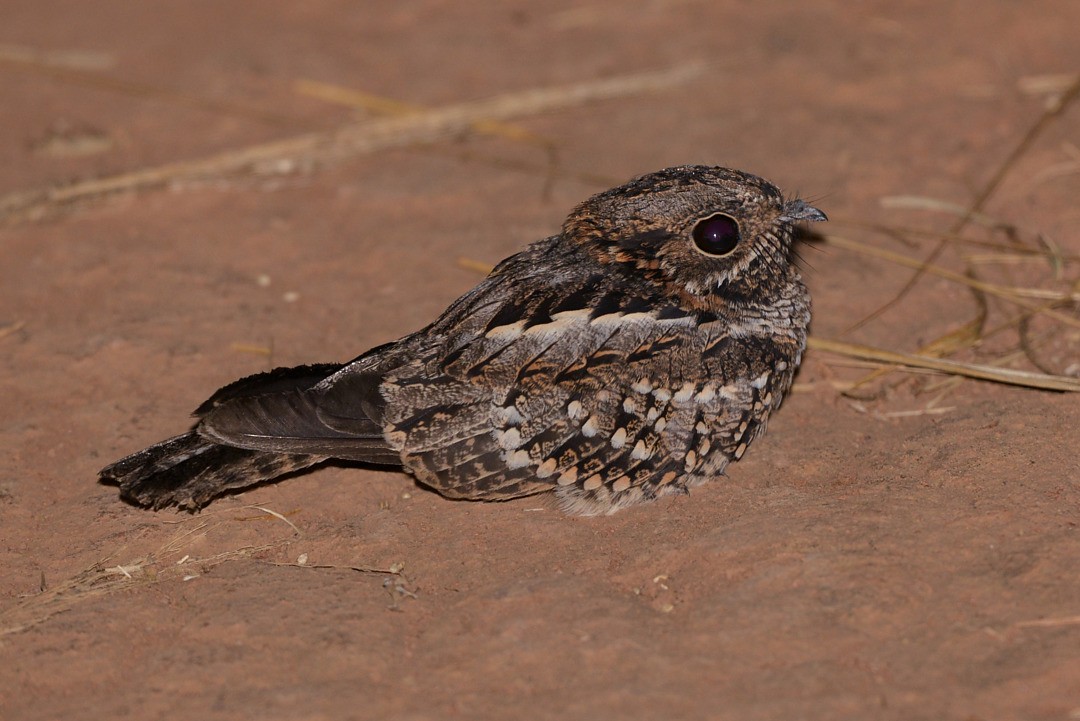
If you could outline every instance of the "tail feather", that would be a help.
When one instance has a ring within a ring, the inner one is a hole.
[[[241,449],[214,443],[192,431],[151,446],[118,461],[101,470],[99,476],[102,482],[119,485],[122,497],[138,505],[158,509],[173,505],[196,511],[226,492],[251,486],[285,474],[301,470],[326,460],[326,456],[287,454]]]
[[[193,510],[201,508],[220,495],[313,466],[331,457],[401,467],[401,458],[384,437],[382,426],[368,411],[378,407],[366,400],[369,395],[377,396],[378,376],[366,375],[355,405],[336,409],[337,415],[324,417],[317,385],[343,367],[339,363],[278,369],[243,378],[219,390],[195,411],[200,420],[194,430],[148,447],[100,470],[100,481],[119,485],[121,497],[139,505],[158,509],[173,505]]]

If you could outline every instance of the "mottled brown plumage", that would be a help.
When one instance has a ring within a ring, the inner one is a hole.
[[[196,412],[199,420],[193,431],[140,451],[102,470],[101,480],[120,484],[122,496],[141,505],[199,508],[220,494],[335,458],[401,467],[447,497],[496,500],[554,490],[569,513],[597,514],[687,488],[719,475],[761,432],[789,386],[804,349],[810,314],[809,297],[790,258],[795,223],[826,219],[823,213],[799,200],[785,200],[773,185],[753,175],[719,167],[683,166],[652,173],[588,199],[571,213],[560,234],[535,243],[499,264],[482,283],[453,303],[433,324],[396,342],[373,349],[348,364],[281,369],[241,380],[220,390]]]

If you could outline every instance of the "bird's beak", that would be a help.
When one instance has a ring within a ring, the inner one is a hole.
[[[781,218],[785,220],[793,222],[802,221],[827,221],[828,219],[824,212],[800,199],[796,199],[785,204]]]

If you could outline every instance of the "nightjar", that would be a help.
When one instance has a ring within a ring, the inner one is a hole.
[[[446,497],[499,500],[554,490],[565,511],[592,516],[689,488],[718,475],[759,436],[790,385],[804,349],[810,314],[810,298],[791,259],[795,223],[826,220],[824,213],[799,199],[786,200],[775,186],[754,175],[721,167],[679,166],[646,175],[587,199],[570,214],[559,234],[536,242],[500,263],[480,284],[451,304],[433,324],[398,340],[372,349],[350,362],[281,369],[245,378],[223,388],[197,409],[194,430],[133,454],[101,470],[101,480],[118,484],[122,497],[143,506],[199,508],[226,491],[243,488],[335,458],[402,468]]]

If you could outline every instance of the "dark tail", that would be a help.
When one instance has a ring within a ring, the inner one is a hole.
[[[216,444],[192,431],[151,446],[111,464],[99,472],[100,481],[119,485],[121,497],[138,505],[158,509],[173,505],[196,511],[227,491],[243,488],[306,468],[325,460],[323,456],[283,454],[242,449]]]

